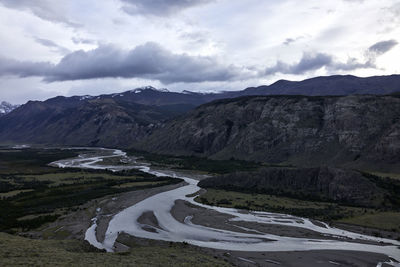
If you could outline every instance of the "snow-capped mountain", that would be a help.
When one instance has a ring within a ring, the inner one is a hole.
[[[20,105],[14,105],[9,103],[5,101],[2,101],[0,104],[0,116],[3,115],[4,115],[10,112],[19,106]]]

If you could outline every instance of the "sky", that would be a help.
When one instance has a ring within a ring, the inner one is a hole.
[[[377,75],[400,74],[400,1],[390,0],[175,0],[0,0],[0,101],[22,104],[29,100],[42,100],[59,95],[95,95],[120,92],[148,85],[180,92],[184,90],[206,92],[241,90],[247,87],[270,84],[280,79],[300,80],[323,75],[349,74],[363,77]]]

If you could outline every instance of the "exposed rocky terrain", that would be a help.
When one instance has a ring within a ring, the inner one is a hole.
[[[207,188],[212,188],[255,193],[263,193],[287,196],[303,199],[310,199],[328,201],[365,207],[387,207],[397,205],[396,203],[391,203],[390,193],[368,177],[359,172],[328,167],[322,167],[318,168],[305,168],[301,169],[279,168],[266,168],[256,172],[244,173],[236,173],[210,178],[200,181],[199,186]]]
[[[368,93],[381,94],[400,91],[400,75],[361,78],[350,76],[341,76],[319,77],[299,82],[279,81],[271,85],[254,88],[248,88],[242,91],[204,94],[186,91],[181,93],[171,92],[165,89],[159,90],[152,87],[145,87],[121,93],[96,96],[55,97],[44,101],[31,101],[0,118],[0,142],[5,143],[21,142],[31,143],[118,147],[132,147],[157,153],[204,156],[216,159],[227,159],[234,158],[259,161],[276,162],[315,166],[326,163],[342,164],[351,162],[350,166],[367,165],[371,162],[389,170],[399,162],[400,143],[399,138],[400,126],[399,99],[398,95],[386,96],[353,96],[343,97],[321,96],[317,97],[295,96],[291,94],[327,95]],[[288,96],[247,96],[240,98],[233,98],[244,95],[270,95],[272,94],[288,94]],[[202,104],[200,108],[185,114]],[[203,104],[215,100],[209,104]]]
[[[395,96],[354,96],[332,97],[282,96],[253,96],[233,99],[219,100],[201,106],[182,117],[171,121],[140,143],[135,144],[135,148],[159,153],[182,155],[193,155],[218,159],[226,159],[235,158],[239,159],[310,166],[331,165],[344,165],[354,167],[384,167],[386,171],[399,168],[400,156],[400,98]]]
[[[149,106],[109,99],[90,99],[82,101],[78,99],[73,100],[62,98],[55,98],[43,102],[37,101],[31,101],[1,119],[0,128],[0,138],[2,142],[21,142],[51,144],[74,145],[118,147],[125,146],[136,140],[148,135],[154,128],[162,122],[176,115],[174,108]]]

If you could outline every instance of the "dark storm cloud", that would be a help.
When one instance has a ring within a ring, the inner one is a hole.
[[[191,7],[209,3],[214,0],[120,0],[125,4],[122,9],[127,13],[133,15],[148,15],[163,16],[167,16],[171,15],[180,11]]]
[[[371,46],[368,50],[370,52],[372,52],[378,55],[381,55],[387,52],[396,46],[399,43],[395,40],[393,39],[391,40],[390,40],[378,42]]]
[[[44,0],[34,0],[36,1],[28,0],[0,0],[0,4],[4,5],[5,7],[10,8],[21,10],[29,11],[38,17],[42,19],[54,22],[61,23],[73,27],[79,27],[82,26],[69,20],[65,17],[63,8],[60,5],[60,1]]]
[[[50,40],[36,37],[34,38],[36,42],[42,45],[50,48],[54,51],[59,53],[64,54],[70,53],[70,50],[66,49],[66,48],[59,45]]]
[[[238,67],[221,65],[212,57],[191,56],[184,54],[175,54],[161,47],[155,43],[147,43],[131,50],[123,51],[111,46],[103,46],[93,50],[86,52],[82,50],[71,53],[67,55],[56,65],[45,63],[20,62],[13,60],[6,60],[0,61],[0,75],[35,76],[42,76],[46,82],[73,80],[79,80],[101,78],[141,78],[158,80],[166,84],[182,82],[226,81],[241,77],[241,71]]]
[[[370,61],[363,63],[358,62],[355,58],[350,58],[346,63],[338,62],[331,55],[324,53],[304,53],[300,61],[292,64],[288,64],[281,61],[278,61],[274,66],[270,67],[265,70],[265,74],[268,75],[278,73],[289,74],[293,74],[297,75],[306,73],[310,71],[315,71],[324,67],[331,70],[344,70],[348,71],[353,70],[364,68],[371,68],[375,67],[374,63]]]
[[[375,60],[373,59],[369,59],[365,62],[364,63],[360,62],[355,58],[349,58],[345,63],[332,61],[334,62],[327,66],[328,69],[332,70],[351,71],[359,69],[376,68]]]

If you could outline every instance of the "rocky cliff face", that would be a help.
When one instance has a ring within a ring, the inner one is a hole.
[[[341,76],[319,77],[298,82],[279,81],[271,85],[246,89],[242,91],[207,94],[188,92],[179,93],[147,87],[116,94],[93,96],[56,97],[43,101],[31,101],[7,114],[0,117],[0,143],[12,142],[79,145],[90,145],[128,147],[135,143],[135,147],[159,153],[207,156],[218,159],[236,158],[272,162],[290,162],[313,165],[329,162],[340,163],[365,164],[366,160],[374,163],[394,165],[399,162],[399,119],[398,96],[305,97],[301,96],[242,97],[238,99],[222,100],[245,95],[296,94],[308,94],[312,95],[369,93],[382,94],[400,90],[400,75],[360,78],[352,76]],[[171,118],[181,115],[201,104],[216,100],[216,102],[202,106],[183,118],[172,122],[142,143],[137,143],[152,133],[155,128]]]
[[[176,113],[170,112],[166,108],[146,106],[134,103],[120,102],[110,99],[73,100],[62,98],[56,98],[44,102],[36,101],[29,102],[13,112],[2,117],[0,121],[0,140],[3,142],[15,142],[70,145],[99,146],[116,147],[124,147],[133,142],[146,136],[156,127]]]
[[[223,189],[256,193],[264,193],[287,196],[304,199],[331,201],[341,203],[367,207],[380,207],[384,205],[391,205],[388,197],[389,193],[364,176],[359,172],[334,168],[323,167],[319,168],[292,169],[280,168],[271,168],[263,169],[257,172],[247,173],[237,173],[216,177],[208,178],[199,182],[199,186],[207,188],[212,188]]]
[[[216,101],[203,105],[181,118],[171,121],[142,142],[135,145],[136,148],[159,153],[172,154],[205,156],[217,159],[228,159],[233,157],[240,159],[270,162],[287,162],[300,165],[315,166],[323,164],[346,164],[352,166],[370,164],[396,167],[400,162],[400,98],[393,96],[356,96],[334,97],[278,96],[256,96]]]

